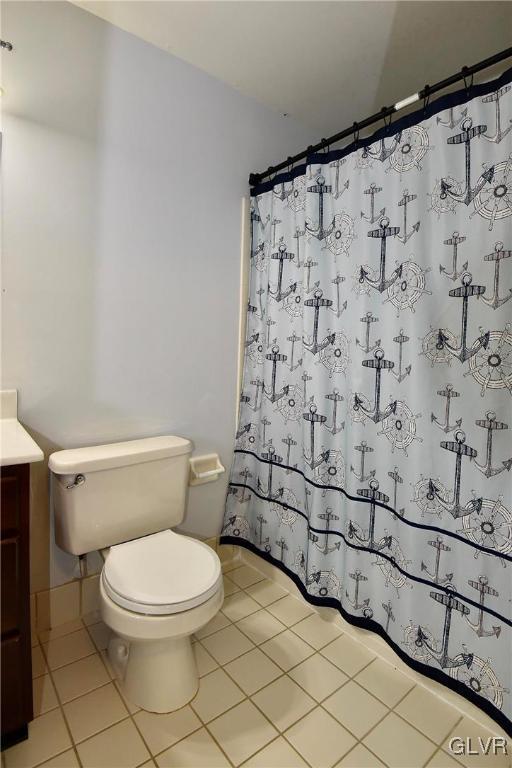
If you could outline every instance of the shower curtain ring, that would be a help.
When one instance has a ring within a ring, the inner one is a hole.
[[[290,156],[288,156],[287,160],[288,164],[287,170],[289,174],[293,169],[293,158]]]
[[[468,72],[468,66],[463,66],[461,70],[461,74],[462,74],[466,91],[466,94],[469,94],[470,89],[473,85],[474,77],[474,72],[469,77]],[[469,84],[467,83],[469,78]]]
[[[424,114],[429,104],[430,96],[430,85],[426,84],[424,87],[423,91],[424,95],[423,102],[423,112]]]
[[[354,122],[353,125],[353,141],[356,148],[359,142],[359,135],[360,131],[358,122]]]
[[[392,114],[386,115],[386,111],[387,113],[388,107],[384,106],[380,109],[383,114],[383,119],[384,125],[386,128],[390,126],[392,121]]]

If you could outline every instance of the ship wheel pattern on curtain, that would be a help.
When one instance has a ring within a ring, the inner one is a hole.
[[[309,158],[307,163],[252,191],[252,257],[242,399],[222,539],[249,547],[291,575],[309,601],[338,608],[346,620],[379,633],[408,664],[460,692],[509,729],[512,707],[512,512],[512,95],[509,72],[493,83],[464,89],[382,129],[363,145]]]

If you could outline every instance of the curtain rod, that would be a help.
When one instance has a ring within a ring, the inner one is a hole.
[[[431,86],[427,84],[422,90],[388,107],[384,107],[378,112],[359,122],[354,122],[352,126],[327,138],[323,139],[315,145],[310,145],[303,151],[274,166],[270,166],[265,172],[249,174],[249,185],[255,186],[261,183],[263,179],[282,170],[287,169],[297,162],[306,158],[311,154],[318,152],[347,137],[358,133],[378,121],[389,117],[401,109],[422,99],[427,99],[433,94],[450,86],[463,79],[471,78],[477,73],[512,56],[512,47],[510,47],[469,67],[465,66],[458,72],[447,78]]]

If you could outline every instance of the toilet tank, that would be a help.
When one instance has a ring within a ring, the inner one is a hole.
[[[188,486],[189,460],[193,445],[189,440],[174,436],[161,436],[117,443],[55,452],[50,457],[51,485],[55,524],[55,540],[60,548],[72,554],[79,555],[173,527],[181,523],[184,517]]]

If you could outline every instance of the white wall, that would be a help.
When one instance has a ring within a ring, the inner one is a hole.
[[[65,2],[3,2],[2,37],[13,42],[14,52],[3,56],[3,387],[19,389],[20,418],[46,451],[170,432],[191,437],[198,451],[218,451],[224,464],[230,466],[234,431],[240,258],[240,204],[247,191],[248,174],[295,152],[313,140],[305,128],[261,106],[191,66]],[[32,553],[32,591],[71,579],[75,562],[54,549],[47,507],[47,467],[39,467],[33,472]],[[191,490],[184,530],[207,537],[220,531],[227,476],[221,482]]]

